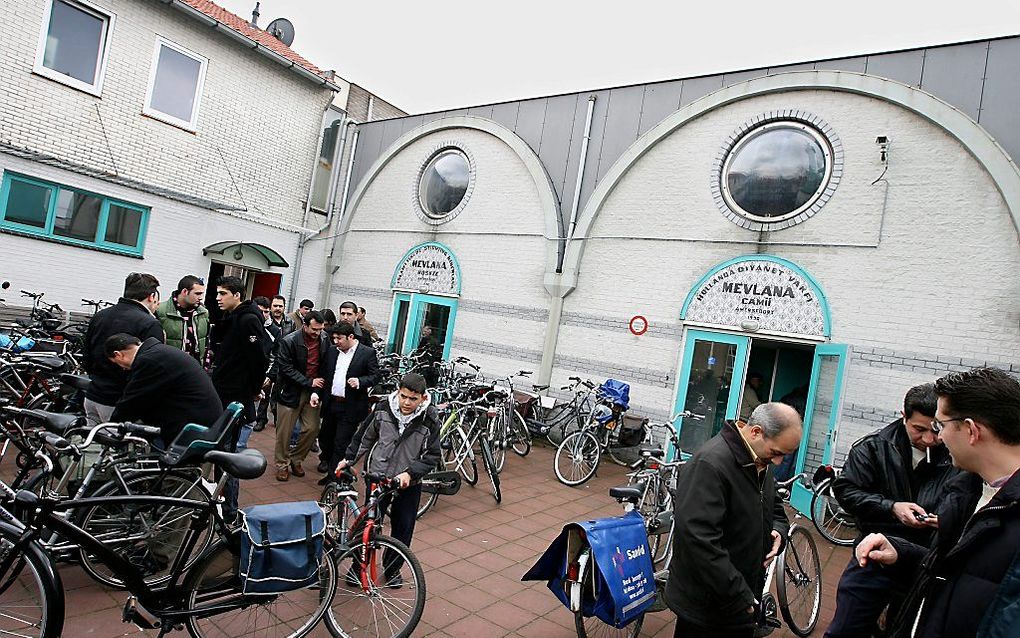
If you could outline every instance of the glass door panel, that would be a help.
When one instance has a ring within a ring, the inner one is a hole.
[[[741,381],[745,370],[750,339],[743,336],[695,330],[689,330],[686,334],[685,345],[675,407],[675,411],[689,411],[704,418],[678,419],[675,425],[679,431],[681,449],[684,454],[691,454],[721,429],[725,420],[735,418],[739,399]]]
[[[396,294],[394,301],[388,337],[387,350],[388,353],[399,352],[403,352],[408,316],[411,304],[410,295],[404,294]]]
[[[812,369],[811,383],[806,406],[802,443],[797,457],[796,472],[806,471],[811,475],[819,465],[831,462],[841,404],[847,362],[848,346],[840,344],[822,344],[816,347]],[[809,517],[811,490],[797,482],[791,496],[791,502],[797,510]]]

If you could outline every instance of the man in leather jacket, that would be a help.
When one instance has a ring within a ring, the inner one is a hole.
[[[1016,586],[1009,577],[1011,566],[1016,564],[1020,544],[1020,382],[1001,369],[983,368],[948,375],[935,382],[938,404],[934,425],[940,439],[949,450],[955,465],[966,471],[952,480],[936,512],[937,537],[932,549],[886,534],[870,534],[859,543],[855,556],[863,566],[877,563],[890,570],[908,573],[915,579],[890,635],[896,637],[955,638],[1016,636],[1008,631],[1016,622],[1017,606],[1015,596],[1004,605],[998,602],[1016,594]]]
[[[923,384],[910,389],[906,394],[901,418],[854,444],[848,455],[842,472],[833,483],[833,490],[841,506],[856,518],[860,532],[858,541],[868,533],[881,532],[896,535],[925,546],[932,542],[934,523],[923,518],[936,507],[943,496],[948,480],[957,474],[945,447],[940,444],[932,428],[936,407],[934,384]],[[863,567],[852,557],[838,583],[835,615],[824,636],[830,638],[869,636],[887,603],[893,616],[908,584],[895,578],[895,573],[875,565]]]

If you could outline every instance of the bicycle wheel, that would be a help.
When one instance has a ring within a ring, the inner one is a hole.
[[[554,470],[558,480],[564,484],[570,486],[580,485],[590,479],[595,473],[598,467],[601,455],[601,446],[595,437],[587,431],[580,431],[567,436],[557,448],[554,459]]]
[[[416,514],[416,519],[420,519],[438,500],[438,494],[434,493],[424,494],[425,498],[421,499]]]
[[[119,554],[127,556],[132,563],[145,574],[145,582],[154,587],[167,582],[170,576],[169,570],[187,533],[194,507],[171,507],[151,503],[114,503],[92,507],[79,513],[76,524]],[[119,482],[112,481],[101,486],[90,496],[155,495],[208,502],[211,497],[198,468],[193,472],[142,472],[126,476],[123,487]],[[83,550],[80,554],[83,569],[95,580],[110,587],[123,588],[124,582],[95,556]],[[185,565],[189,567],[212,542],[215,532],[212,523],[213,515],[209,514],[205,527]]]
[[[235,537],[221,539],[188,571],[182,592],[187,610],[193,614],[186,621],[188,631],[194,638],[255,636],[268,637],[301,637],[307,635],[320,621],[328,609],[337,589],[337,566],[330,552],[324,552],[320,566],[318,582],[306,587],[277,594],[248,595],[242,594],[238,571],[239,538]]]
[[[424,573],[418,560],[406,545],[391,537],[377,535],[371,542],[355,544],[336,556],[337,569],[343,580],[325,616],[326,625],[331,635],[352,638],[404,638],[412,635],[420,620],[426,602],[426,589]]]
[[[815,543],[810,533],[805,528],[795,525],[790,529],[785,550],[778,558],[777,571],[777,593],[781,613],[793,632],[799,636],[808,636],[814,629],[818,621],[821,598],[821,574],[819,557]]]
[[[496,466],[493,457],[493,453],[488,439],[483,436],[480,440],[480,446],[483,459],[483,463],[488,474],[492,485],[494,498],[497,503],[501,503],[501,493],[499,471]]]
[[[62,633],[64,618],[64,601],[63,590],[59,575],[52,562],[38,543],[34,542],[22,547],[19,554],[15,554],[15,545],[20,534],[16,529],[5,524],[0,524],[0,596],[0,636],[26,636],[34,638],[58,638]]]
[[[494,466],[498,474],[503,471],[506,460],[506,448],[510,445],[509,430],[509,426],[505,421],[505,417],[502,412],[496,417],[498,421],[490,432],[496,435],[489,438],[490,444],[490,450],[493,456]]]
[[[858,529],[854,517],[843,509],[837,501],[831,487],[832,479],[827,479],[816,485],[811,503],[811,517],[816,529],[828,541],[839,546],[852,546],[858,534]]]
[[[356,518],[359,509],[356,504],[358,496],[355,488],[345,486],[342,490],[338,483],[330,482],[324,488],[318,502],[324,513],[327,537],[338,540],[343,539],[344,527]]]
[[[528,455],[532,446],[532,435],[520,413],[515,410],[512,413],[510,432],[511,445],[514,452],[519,456],[524,457]]]

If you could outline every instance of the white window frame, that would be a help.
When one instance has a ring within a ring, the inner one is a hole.
[[[109,54],[109,44],[115,25],[116,15],[110,11],[86,0],[61,0],[66,3],[92,14],[106,22],[99,48],[96,79],[94,83],[87,83],[44,66],[43,62],[53,4],[59,0],[48,0],[43,13],[43,17],[33,70],[34,73],[81,91],[100,97],[105,76]]]
[[[161,36],[157,36],[154,46],[146,94],[142,112],[145,115],[168,124],[184,129],[190,132],[196,132],[206,74],[208,59]],[[164,46],[193,59],[200,63],[200,67],[192,116],[190,121],[183,120],[155,109],[151,105],[151,99],[158,67],[159,56],[162,46]]]

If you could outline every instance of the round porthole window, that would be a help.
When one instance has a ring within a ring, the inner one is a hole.
[[[721,157],[713,179],[713,189],[722,210],[730,219],[747,228],[755,230],[773,230],[787,227],[805,220],[819,210],[831,196],[842,170],[842,149],[837,140],[812,122],[783,119],[761,122],[741,128]]]
[[[467,199],[472,177],[471,165],[467,155],[459,148],[444,148],[435,153],[424,165],[418,183],[418,202],[421,210],[430,222],[444,221],[460,211]]]

